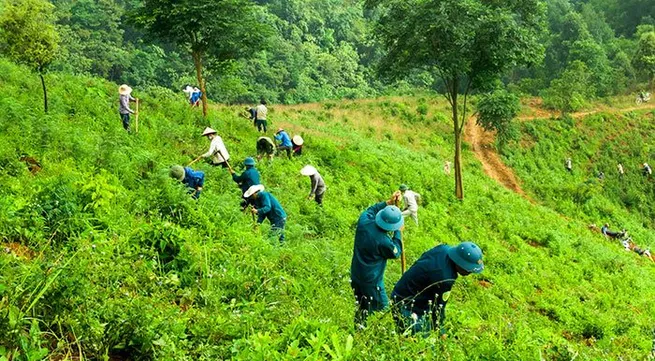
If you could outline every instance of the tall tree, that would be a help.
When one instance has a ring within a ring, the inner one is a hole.
[[[196,72],[197,81],[202,92],[203,114],[207,115],[207,102],[205,78],[203,74],[203,65],[208,63],[212,68],[221,69],[232,61],[250,56],[256,50],[262,47],[263,39],[268,33],[268,28],[264,27],[257,19],[257,8],[254,3],[249,0],[145,0],[140,8],[136,10],[134,18],[136,23],[152,34],[174,43],[185,49],[191,54]]]
[[[633,63],[635,69],[638,73],[643,74],[648,78],[649,86],[652,92],[655,79],[655,31],[646,31],[640,34],[637,51],[634,58]]]
[[[54,59],[58,48],[59,37],[55,28],[53,12],[54,6],[45,0],[9,0],[6,4],[0,15],[0,50],[10,58],[19,63],[25,64],[40,74],[44,97],[44,112],[48,112],[48,104],[47,89],[44,76],[47,68]]]
[[[463,198],[461,159],[461,145],[463,130],[467,120],[468,99],[471,92],[485,89],[494,84],[501,74],[514,66],[538,62],[544,51],[538,40],[538,34],[543,30],[544,4],[538,0],[369,0],[368,7],[380,6],[382,14],[376,27],[376,33],[387,50],[380,67],[382,73],[396,77],[403,76],[415,69],[430,69],[441,79],[444,94],[451,106],[455,142],[455,192],[459,200]],[[464,98],[460,104],[460,95]]]

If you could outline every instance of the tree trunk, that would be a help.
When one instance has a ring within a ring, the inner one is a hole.
[[[202,98],[203,116],[206,117],[208,108],[207,103],[207,98],[206,93],[205,82],[202,76],[202,53],[198,51],[192,51],[192,55],[196,72],[197,80],[199,84],[200,89],[202,93]]]
[[[41,80],[44,98],[44,110],[46,114],[48,111],[48,104],[47,91],[45,82],[44,78],[43,73],[40,72],[39,75]]]
[[[451,97],[452,115],[454,128],[455,146],[454,168],[455,172],[455,194],[458,199],[462,200],[464,196],[463,191],[462,173],[461,164],[461,139],[462,135],[460,128],[458,114],[458,103],[457,101],[458,83],[456,79],[452,81]]]

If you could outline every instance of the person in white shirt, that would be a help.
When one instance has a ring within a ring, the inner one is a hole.
[[[204,131],[202,135],[207,137],[211,142],[209,150],[204,154],[200,157],[207,158],[211,158],[211,164],[214,166],[220,166],[224,168],[228,168],[229,167],[228,163],[227,163],[230,157],[228,152],[221,138],[214,129],[207,127]]]
[[[444,173],[449,176],[451,173],[451,163],[450,161],[446,161],[444,165]]]
[[[618,163],[617,166],[618,172],[620,177],[622,178],[624,175],[624,169],[622,163]]]
[[[189,103],[192,105],[193,103],[191,100],[194,89],[189,85],[187,85],[183,90],[183,92],[187,95]]]
[[[258,131],[262,131],[262,129],[265,134],[267,131],[267,111],[266,102],[263,98],[258,106],[257,105],[256,112],[256,122],[255,122],[258,129]]]
[[[418,223],[419,225],[417,212],[418,210],[418,202],[420,198],[420,194],[409,190],[408,185],[402,184],[399,189],[403,196],[404,206],[402,213],[403,217],[411,216],[411,217],[415,222],[418,227]]]

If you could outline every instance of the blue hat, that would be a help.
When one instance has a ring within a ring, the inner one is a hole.
[[[480,273],[484,268],[481,249],[475,244],[471,242],[463,242],[458,245],[449,249],[448,254],[449,258],[457,265],[468,272],[475,273]]]
[[[244,161],[244,165],[247,166],[254,166],[256,164],[254,159],[251,157],[247,157]]]
[[[404,219],[401,212],[399,208],[395,206],[388,206],[378,212],[375,219],[376,225],[386,231],[395,231],[401,228],[404,223]]]

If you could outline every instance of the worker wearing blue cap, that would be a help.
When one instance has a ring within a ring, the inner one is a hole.
[[[357,303],[357,310],[355,316],[355,324],[359,327],[364,327],[369,314],[385,309],[389,304],[383,281],[387,260],[399,258],[402,252],[401,239],[401,230],[404,224],[404,220],[399,208],[394,205],[399,202],[402,195],[397,190],[388,201],[375,204],[362,213],[358,221],[355,236],[353,257],[351,264],[351,283]]]
[[[474,273],[480,273],[484,268],[481,249],[475,244],[471,242],[463,242],[456,246],[440,245],[427,251],[407,270],[396,284],[392,293],[392,299],[394,303],[394,318],[400,332],[427,333],[438,328],[443,337],[446,331],[444,327],[445,313],[445,307],[450,295],[451,290],[458,276],[464,276]]]

